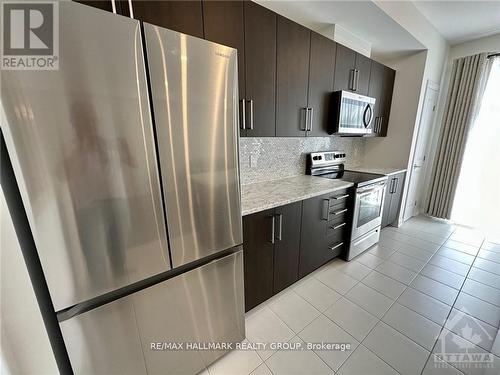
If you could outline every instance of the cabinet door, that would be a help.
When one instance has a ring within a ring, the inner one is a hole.
[[[384,71],[385,67],[381,64],[377,62],[373,61],[371,67],[370,81],[369,83],[368,96],[372,97],[376,99],[372,124],[372,127],[377,134],[380,130],[380,125],[383,102]]]
[[[392,195],[392,190],[395,183],[395,179],[393,176],[389,176],[384,199],[384,203],[382,215],[382,220],[381,227],[383,228],[390,224],[389,219],[391,203]]]
[[[110,12],[113,12],[113,8],[111,0],[102,0],[104,1],[96,0],[75,0],[75,2],[79,3],[96,8]],[[116,9],[116,2],[115,4],[115,8],[118,14],[118,9]]]
[[[380,114],[382,117],[379,134],[381,136],[386,136],[387,134],[389,118],[391,106],[395,77],[396,72],[392,69],[384,66],[383,81],[383,88],[381,100],[381,110]]]
[[[245,67],[244,30],[244,24],[243,1],[209,1],[205,0],[203,3],[203,15],[205,39],[213,42],[218,43],[237,49],[238,53],[238,74],[239,96],[242,100],[245,95]]]
[[[324,263],[324,251],[326,244],[326,226],[328,215],[328,207],[329,195],[325,195],[316,197],[303,201],[302,220],[299,265],[299,277],[302,277],[313,271]]]
[[[274,217],[274,208],[243,217],[244,259],[245,311],[247,311],[269,298],[273,295],[273,241],[272,224]]]
[[[247,1],[244,3],[245,37],[245,67],[246,73],[245,78],[246,92],[245,99],[254,101],[245,103],[246,113],[246,135],[255,137],[266,136],[275,136],[275,109],[276,77],[276,14],[269,10],[253,2]]]
[[[204,36],[203,29],[202,7],[201,0],[191,1],[149,1],[133,0],[133,6],[134,18],[146,22],[172,30],[201,38]]]
[[[371,59],[363,55],[356,53],[356,61],[355,68],[358,72],[358,75],[355,86],[356,88],[355,92],[363,95],[367,95],[369,86],[370,78],[370,73],[372,61]]]
[[[277,71],[276,116],[276,136],[304,136],[306,128],[306,113],[309,67],[310,31],[306,28],[296,23],[281,16],[278,16],[277,27]]]
[[[238,90],[240,102],[240,136],[246,136],[246,130],[241,128],[243,119],[241,112],[243,108],[241,102],[245,97],[245,59],[244,36],[244,22],[243,1],[217,1],[203,0],[203,14],[205,39],[237,49],[238,53]]]
[[[337,44],[336,53],[335,67],[334,86],[334,91],[343,90],[347,90],[352,91],[352,87],[353,73],[355,68],[356,52],[340,44]]]
[[[405,173],[401,173],[395,176],[394,175],[395,180],[394,185],[392,188],[393,193],[392,194],[391,202],[389,212],[389,223],[387,224],[392,224],[397,218],[401,201],[402,194],[404,185]]]
[[[310,63],[309,74],[308,107],[312,108],[312,113],[311,130],[307,132],[306,136],[329,136],[328,129],[330,106],[333,86],[335,63],[336,43],[328,38],[311,31]]]
[[[277,293],[298,280],[299,255],[301,222],[302,202],[300,201],[280,207],[275,209],[275,236],[274,259],[274,293]]]

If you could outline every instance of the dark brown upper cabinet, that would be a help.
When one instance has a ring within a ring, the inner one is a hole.
[[[304,136],[306,132],[306,120],[310,114],[307,113],[307,102],[309,67],[310,35],[310,30],[292,21],[281,16],[278,16],[277,27],[277,59],[276,126],[276,136]]]
[[[338,43],[336,55],[334,91],[343,90],[355,92],[363,95],[367,95],[370,81],[371,59],[354,51],[349,48],[339,44]]]
[[[310,116],[313,116],[310,122],[309,131],[305,134],[308,136],[329,136],[328,131],[328,125],[330,109],[331,97],[333,89],[336,47],[335,42],[315,32],[311,32],[310,60],[309,69],[308,106],[311,110]]]
[[[389,118],[392,100],[396,71],[388,67],[384,66],[384,77],[383,92],[381,102],[381,111],[382,119],[380,122],[378,133],[381,136],[387,136],[388,124]]]
[[[245,68],[245,98],[241,110],[245,114],[244,129],[240,134],[254,137],[275,136],[276,132],[275,122],[276,96],[276,14],[269,10],[251,1],[244,1]]]
[[[132,0],[133,12],[133,18],[176,31],[200,38],[204,37],[203,25],[202,8],[201,0],[193,1],[189,0],[183,1],[152,1]]]
[[[371,65],[372,61],[371,59],[361,54],[356,53],[356,61],[355,65],[356,73],[356,83],[355,81],[356,92],[362,95],[368,95],[369,84],[370,80]]]
[[[241,100],[245,97],[245,50],[244,46],[245,42],[244,37],[244,8],[243,1],[203,1],[203,14],[205,39],[237,49],[238,53],[238,74],[239,96]]]
[[[109,12],[113,12],[113,8],[111,0],[107,1],[93,0],[95,1],[81,0],[75,0],[75,2],[79,3],[99,9],[104,10]],[[115,9],[118,14],[120,14],[116,8],[116,2],[115,4]]]
[[[368,96],[376,98],[374,113],[374,117],[372,125],[377,136],[387,136],[387,128],[391,104],[394,81],[395,75],[395,71],[375,61],[372,61]]]
[[[342,90],[346,90],[352,91],[353,87],[354,79],[354,73],[356,57],[356,52],[338,43],[336,50],[335,70],[334,77],[334,91]]]

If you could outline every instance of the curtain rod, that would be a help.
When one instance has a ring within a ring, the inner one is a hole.
[[[487,55],[487,57],[488,59],[493,57],[500,56],[500,53],[495,53]]]

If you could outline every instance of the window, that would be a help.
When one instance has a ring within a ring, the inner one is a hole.
[[[477,117],[471,128],[467,142],[453,207],[451,219],[458,223],[480,229],[490,236],[500,237],[500,58],[496,57],[492,62],[491,70]]]

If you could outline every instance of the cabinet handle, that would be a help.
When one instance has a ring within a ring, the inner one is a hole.
[[[349,89],[352,91],[356,91],[355,88],[355,69],[351,69],[349,72]]]
[[[300,125],[300,130],[304,131],[308,131],[308,124],[309,114],[308,107],[305,107],[301,109],[304,111],[304,122],[302,127],[302,122]],[[301,119],[302,121],[302,116]]]
[[[333,197],[334,200],[341,200],[345,199],[349,197],[349,194],[344,194],[346,195],[338,196]]]
[[[331,212],[331,214],[336,215],[338,215],[347,211],[348,211],[347,207],[346,209],[338,210],[340,211],[335,211]]]
[[[250,120],[250,127],[247,129],[252,130],[254,129],[254,103],[253,99],[251,99],[246,101],[249,102],[250,106],[249,110],[250,112],[250,116],[249,114]],[[246,124],[245,125],[246,127]]]
[[[246,104],[245,106],[246,100],[244,99],[242,99],[240,100],[241,104],[241,120],[240,129],[245,130],[246,128]]]
[[[355,72],[355,84],[354,82],[355,86],[354,91],[358,91],[359,81],[359,70],[356,69]]]
[[[396,193],[398,185],[399,180],[398,178],[394,178],[395,183],[394,186],[393,193]]]
[[[323,203],[324,203],[323,210],[323,220],[328,220],[330,208],[330,199],[325,199]],[[326,202],[326,206],[325,204]]]
[[[332,245],[328,246],[329,249],[333,251],[334,250],[343,245],[343,242],[341,242],[335,245]]]
[[[117,15],[116,4],[115,0],[111,0],[112,10],[112,11],[115,15],[116,13]]]
[[[313,121],[314,109],[311,107],[309,107],[308,110],[310,111],[309,120],[309,127],[308,131],[312,131],[313,129]]]
[[[271,224],[271,241],[270,241],[273,245],[275,242],[275,217],[274,215],[270,217],[272,221]]]
[[[331,229],[335,230],[340,228],[346,225],[346,223],[344,222],[340,224],[335,226],[332,226]]]
[[[278,234],[277,238],[280,242],[282,240],[282,236],[283,220],[283,216],[282,214],[278,214],[274,216],[277,216],[279,221],[278,224]]]

